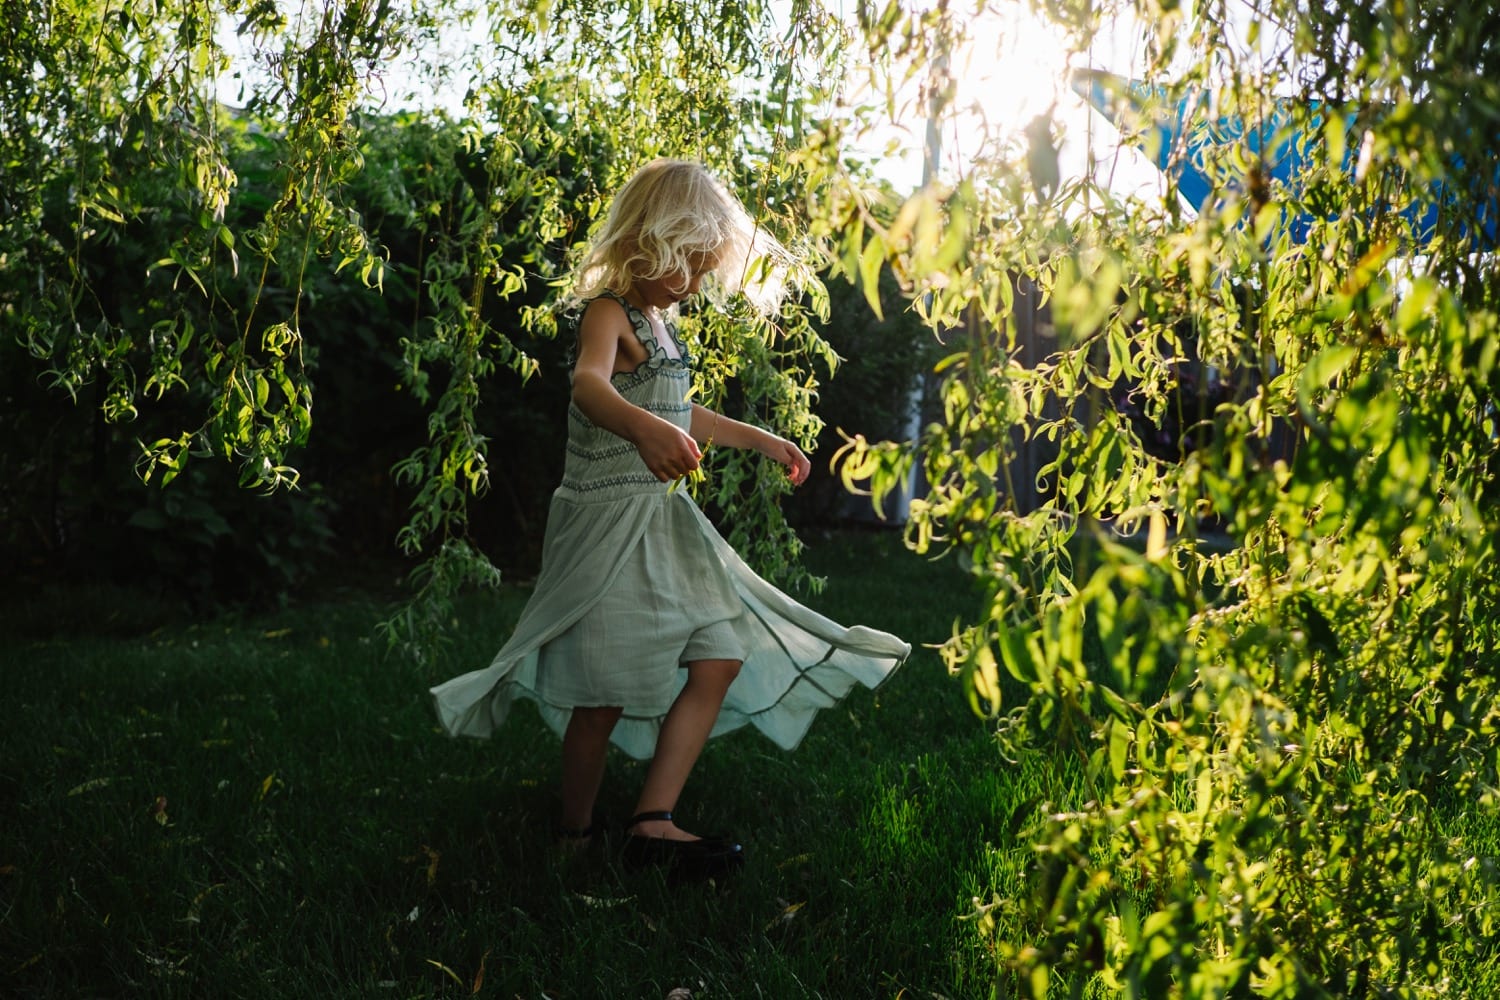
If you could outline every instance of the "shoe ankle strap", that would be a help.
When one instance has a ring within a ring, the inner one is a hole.
[[[673,818],[671,811],[661,810],[663,811],[651,811],[640,813],[631,818],[626,827],[632,827],[643,822],[652,822],[656,821],[671,822]]]

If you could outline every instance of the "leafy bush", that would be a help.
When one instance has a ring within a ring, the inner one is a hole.
[[[825,384],[818,384],[816,412],[823,422],[813,453],[813,475],[786,503],[789,514],[804,523],[829,523],[863,515],[869,505],[852,497],[834,468],[834,458],[849,438],[860,436],[872,441],[901,439],[909,433],[913,419],[921,419],[923,402],[928,395],[929,372],[945,348],[907,304],[894,277],[886,273],[881,283],[882,316],[873,315],[860,288],[841,279],[829,281],[829,320],[814,326],[841,358]]]
[[[1500,282],[1485,220],[1493,219],[1492,159],[1481,151],[1500,84],[1474,82],[1496,57],[1493,42],[1434,40],[1431,25],[1465,13],[1386,6],[1271,4],[1259,28],[1285,27],[1276,44],[1225,59],[1223,9],[1151,18],[1149,80],[1161,89],[1161,109],[1205,107],[1246,120],[1193,157],[1215,193],[1190,220],[1175,201],[1124,200],[1083,177],[1039,199],[1026,166],[1049,151],[1016,139],[995,172],[976,171],[942,200],[922,191],[903,213],[936,224],[904,230],[846,226],[842,256],[867,286],[870,261],[890,260],[940,329],[979,309],[988,323],[944,363],[943,416],[914,448],[857,447],[845,467],[890,490],[917,463],[933,487],[907,528],[916,549],[960,547],[989,592],[984,608],[944,648],[947,661],[1015,754],[1040,747],[1085,761],[1091,797],[1079,806],[1038,802],[1020,834],[1036,851],[1026,887],[997,886],[976,910],[994,935],[997,992],[1046,997],[1057,986],[1137,997],[1413,997],[1481,995],[1471,970],[1494,961],[1500,879],[1495,843],[1467,833],[1494,824],[1500,780],[1500,586],[1495,539],[1500,538]],[[1140,433],[1166,427],[1184,362],[1230,380],[1189,449],[1163,450]],[[1038,365],[1019,363],[1013,288],[1024,277],[1046,294],[1057,349]],[[1057,445],[1036,510],[1012,486],[1020,448],[1039,439]],[[1300,129],[1301,170],[1292,183],[1270,182],[1256,137]],[[1085,47],[1095,7],[1063,3],[1054,12]],[[1428,113],[1458,79],[1474,89],[1440,115]],[[1267,80],[1302,89],[1297,100],[1267,101]],[[1439,232],[1418,232],[1411,220],[1440,205]],[[908,24],[932,44],[954,25]],[[1005,677],[1030,689],[1019,705],[1005,703]],[[1221,524],[1229,542],[1199,532],[1206,516]],[[1455,801],[1474,819],[1452,824],[1445,808]],[[1348,100],[1353,126],[1325,108]],[[1114,405],[1132,392],[1140,412]]]
[[[211,98],[230,63],[220,44],[220,5],[169,2],[118,16],[89,4],[31,5],[0,52],[0,191],[0,333],[22,347],[47,388],[98,410],[90,467],[117,469],[121,454],[153,485],[168,485],[205,458],[232,464],[244,486],[277,490],[316,479],[329,506],[303,505],[299,519],[337,507],[342,542],[353,527],[397,539],[402,556],[447,563],[426,568],[422,620],[440,618],[449,585],[494,578],[482,546],[508,565],[534,560],[545,497],[562,450],[536,414],[561,412],[552,308],[564,262],[623,178],[652,156],[695,154],[745,191],[763,223],[777,230],[794,210],[795,166],[772,155],[807,128],[803,107],[828,90],[814,55],[839,37],[818,11],[800,10],[787,34],[766,9],[676,4],[654,31],[618,45],[619,12],[590,5],[496,7],[500,45],[476,41],[462,121],[440,114],[368,114],[370,84],[386,61],[410,57],[433,81],[450,76],[452,62],[422,47],[462,13],[454,3],[407,9],[363,1],[289,21],[275,4],[256,4],[237,19],[250,67],[241,74],[243,111],[230,112]],[[815,431],[801,359],[825,351],[798,308],[774,320],[708,319],[693,328],[711,367],[703,398],[723,399],[724,379],[737,378],[746,412],[806,441]],[[742,511],[747,552],[774,576],[796,578],[795,542],[776,508],[774,486]],[[76,517],[75,452],[54,452],[54,492],[12,491],[5,500],[46,523]],[[267,577],[281,581],[313,570],[319,550],[291,543]],[[218,523],[204,515],[182,534],[183,560],[194,563]],[[116,566],[146,578],[153,562],[129,550],[129,534]],[[748,459],[725,456],[726,481],[750,479]],[[13,465],[32,467],[31,439],[12,438]],[[747,76],[775,84],[750,96],[743,91]],[[518,391],[545,370],[541,394]],[[45,531],[48,546],[77,533]],[[161,538],[137,538],[149,553]]]

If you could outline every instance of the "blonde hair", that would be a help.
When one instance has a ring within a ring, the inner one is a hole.
[[[738,199],[697,161],[658,158],[635,173],[618,192],[603,224],[593,236],[575,272],[575,283],[567,304],[573,307],[606,291],[624,295],[636,281],[691,275],[707,267],[714,280],[704,287],[711,299],[741,290],[762,313],[773,313],[780,303],[792,257],[782,244],[752,219]]]

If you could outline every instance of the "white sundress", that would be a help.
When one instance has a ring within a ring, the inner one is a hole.
[[[819,709],[834,706],[857,682],[874,689],[908,657],[911,646],[893,635],[863,626],[844,627],[798,603],[749,569],[687,494],[655,479],[632,444],[590,422],[575,404],[570,406],[565,475],[549,506],[540,575],[514,632],[489,665],[431,688],[440,722],[451,735],[487,738],[504,721],[516,697],[531,699],[550,728],[562,734],[575,707],[623,706],[611,740],[632,758],[651,758],[662,720],[687,679],[682,664],[695,659],[741,659],[744,665],[727,693],[711,737],[751,724],[784,750],[797,747]],[[668,324],[673,352],[658,344],[645,314],[613,295],[625,309],[649,359],[634,371],[614,374],[611,384],[629,401],[688,430],[690,423],[691,360]]]

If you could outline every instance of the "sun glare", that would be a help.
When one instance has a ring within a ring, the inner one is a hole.
[[[962,36],[948,53],[946,70],[954,82],[953,100],[938,123],[932,122],[923,96],[934,75],[932,65],[922,66],[898,89],[895,119],[865,138],[866,148],[879,149],[880,173],[901,187],[918,187],[931,173],[948,180],[968,172],[976,160],[994,151],[993,147],[1018,137],[1035,117],[1053,114],[1067,97],[1068,49],[1062,32],[1040,20],[1023,0],[988,5],[960,25]]]
[[[1161,188],[1161,175],[1136,150],[1121,143],[1118,128],[1070,88],[1070,73],[1091,67],[1130,77],[1139,73],[1141,35],[1138,23],[1124,13],[1102,25],[1089,50],[1071,53],[1067,32],[1034,13],[1026,0],[985,4],[983,12],[962,24],[962,36],[948,54],[946,68],[954,83],[953,101],[938,123],[930,120],[923,96],[937,66],[919,66],[897,93],[895,120],[873,127],[856,139],[877,162],[877,172],[902,190],[914,190],[932,176],[945,183],[970,174],[981,164],[990,163],[1006,169],[1016,164],[1016,153],[1028,147],[1027,129],[1034,122],[1045,122],[1049,140],[1059,139],[1058,168],[1065,179],[1093,168],[1099,181],[1117,192],[1155,193]]]
[[[1069,54],[1057,30],[1042,23],[1019,2],[1003,12],[988,12],[968,25],[968,38],[950,58],[950,70],[957,83],[954,105],[959,117],[952,131],[957,142],[955,153],[975,153],[962,147],[985,133],[1002,135],[1018,133],[1036,116],[1050,113],[1065,88]]]
[[[954,120],[942,136],[942,168],[956,174],[985,155],[987,145],[1018,139],[1035,120],[1049,118],[1063,138],[1061,153],[1063,173],[1085,170],[1085,147],[1094,146],[1096,160],[1102,153],[1114,159],[1119,134],[1114,126],[1091,114],[1085,102],[1069,86],[1070,73],[1087,68],[1104,68],[1130,77],[1136,68],[1138,31],[1134,21],[1123,14],[1104,24],[1088,50],[1071,53],[1065,31],[1032,12],[1029,4],[1017,0],[996,11],[990,11],[970,25],[968,40],[954,58],[951,67],[957,83]]]

